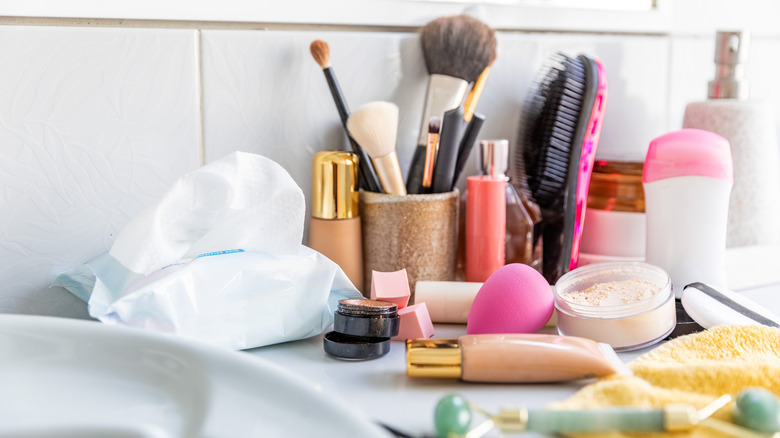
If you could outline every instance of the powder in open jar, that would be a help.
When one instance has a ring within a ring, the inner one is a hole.
[[[642,300],[650,297],[660,291],[661,287],[656,284],[649,281],[638,279],[632,279],[621,281],[613,281],[595,284],[589,288],[579,291],[570,292],[562,295],[567,301],[579,304],[584,304],[596,306],[608,306],[624,304]]]

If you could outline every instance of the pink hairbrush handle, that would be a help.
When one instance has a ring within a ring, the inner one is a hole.
[[[588,124],[588,127],[581,150],[579,165],[576,199],[576,212],[571,255],[570,257],[569,270],[577,267],[580,246],[587,203],[589,184],[594,163],[604,117],[608,92],[606,74],[600,61],[594,58],[598,72],[598,89]]]

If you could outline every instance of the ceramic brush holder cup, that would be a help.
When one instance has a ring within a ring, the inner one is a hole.
[[[451,192],[432,194],[418,194],[401,196],[360,191],[360,209],[362,217],[362,229],[364,264],[364,291],[370,291],[372,271],[390,272],[406,269],[410,285],[410,303],[414,302],[415,283],[420,280],[442,280],[447,281],[454,280],[457,243],[459,193],[457,189]]]

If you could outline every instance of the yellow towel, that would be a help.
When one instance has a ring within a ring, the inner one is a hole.
[[[566,401],[550,405],[550,409],[583,409],[613,406],[662,407],[668,404],[688,404],[700,409],[721,395],[728,394],[734,395],[743,389],[752,386],[763,387],[780,396],[780,329],[760,326],[720,326],[706,331],[674,339],[627,364],[635,376],[617,376],[600,380],[583,388]],[[698,427],[690,432],[669,434],[643,434],[637,433],[586,435],[590,437],[653,437],[664,436],[687,437],[717,437],[721,435],[702,427]],[[723,409],[714,417],[722,419],[730,419],[729,409]]]

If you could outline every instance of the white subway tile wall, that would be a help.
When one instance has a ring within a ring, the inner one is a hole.
[[[107,250],[125,223],[152,201],[178,177],[201,164],[200,146],[197,31],[188,30],[114,29],[50,27],[0,27],[0,262],[0,312],[86,317],[86,305],[61,288],[48,288],[54,276]]]
[[[670,103],[668,113],[668,122],[671,129],[678,129],[682,127],[683,116],[686,104],[690,102],[706,100],[708,81],[715,77],[714,50],[715,46],[714,37],[678,37],[673,40],[671,54],[671,70],[669,76],[673,79],[670,84]],[[772,104],[778,127],[778,138],[780,138],[780,83],[777,78],[780,71],[780,38],[764,38],[760,36],[753,36],[750,44],[748,61],[745,67],[745,76],[749,82],[750,99],[768,102]]]
[[[314,153],[321,150],[346,147],[346,139],[322,72],[309,53],[309,44],[316,39],[325,39],[331,47],[333,66],[351,109],[373,100],[388,100],[397,104],[401,111],[398,144],[399,162],[406,173],[417,138],[427,78],[418,37],[414,34],[343,33],[262,31],[203,31],[206,161],[212,160],[236,150],[258,153],[274,159],[286,168],[308,196],[310,192],[310,161]],[[603,60],[609,79],[608,107],[599,156],[605,158],[642,161],[650,139],[665,132],[668,79],[662,72],[668,70],[668,39],[663,37],[629,37],[612,35],[500,33],[498,37],[498,55],[477,110],[487,116],[481,138],[508,138],[515,144],[522,107],[532,84],[549,55],[556,51],[591,54]],[[475,173],[474,154],[464,174]]]
[[[85,317],[85,305],[63,290],[47,287],[54,276],[107,250],[122,227],[183,173],[237,150],[265,155],[282,164],[309,197],[311,157],[317,151],[348,146],[322,71],[309,54],[309,42],[322,38],[330,44],[333,66],[352,111],[373,99],[396,102],[401,110],[398,151],[402,168],[407,169],[419,129],[427,75],[416,33],[324,31],[199,30],[6,26],[0,29],[0,312]],[[650,139],[679,127],[685,103],[703,98],[710,75],[712,42],[703,36],[613,35],[500,32],[498,54],[477,111],[488,117],[481,138],[507,138],[515,144],[522,107],[529,89],[548,56],[555,51],[590,53],[603,61],[609,80],[608,106],[598,157],[604,159],[642,160]],[[780,92],[774,80],[778,40],[757,38],[754,45],[761,58],[750,65],[755,96],[780,102]],[[473,155],[465,173],[474,172]]]

